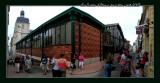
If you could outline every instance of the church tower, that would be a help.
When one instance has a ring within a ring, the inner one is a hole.
[[[13,36],[11,40],[11,54],[14,56],[16,53],[16,43],[23,38],[28,34],[29,34],[30,30],[29,31],[30,22],[29,24],[29,19],[24,17],[25,16],[25,12],[22,10],[20,13],[20,17],[17,17],[15,24]]]

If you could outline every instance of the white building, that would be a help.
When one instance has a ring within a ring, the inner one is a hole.
[[[17,42],[24,37],[30,32],[29,27],[30,26],[29,19],[24,17],[25,14],[23,10],[20,12],[20,17],[17,17],[17,19],[15,23],[14,31],[13,36],[11,39],[11,55],[13,55],[14,56],[16,52],[16,42]]]

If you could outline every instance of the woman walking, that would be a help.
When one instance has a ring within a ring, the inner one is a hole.
[[[104,77],[111,77],[111,66],[113,58],[113,54],[112,56],[111,52],[109,52],[105,60],[104,69]]]
[[[47,64],[48,60],[46,55],[43,55],[41,59],[41,64],[42,62],[41,66],[42,65],[43,74],[46,75],[47,73]]]
[[[15,57],[15,60],[14,63],[15,61],[16,73],[18,73],[20,72],[20,55],[18,55]]]

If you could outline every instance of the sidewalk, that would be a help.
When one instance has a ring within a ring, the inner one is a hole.
[[[102,62],[98,61],[97,62],[85,65],[83,70],[80,70],[78,67],[71,75],[71,71],[69,70],[67,70],[67,73],[66,78],[76,78],[74,77],[79,78],[83,78],[90,77],[92,78],[97,77],[101,77],[99,76],[103,77],[98,73],[103,71],[102,68]],[[32,73],[28,73],[24,72],[18,73],[15,72],[15,67],[10,65],[8,65],[7,68],[6,73],[6,77],[9,78],[52,78],[52,71],[49,71],[47,75],[43,75],[43,74],[40,68],[38,67],[40,66],[33,66],[32,69]]]
[[[96,62],[85,65],[84,69],[82,70],[78,68],[71,74],[71,71],[67,71],[68,76],[72,76],[81,75],[90,74],[97,73],[97,77],[102,77],[103,78],[104,71],[103,68],[103,61],[96,60],[98,61]],[[117,60],[118,56],[118,54],[115,54],[114,57],[114,62],[116,66],[116,68],[113,72],[112,70],[112,76],[110,77],[119,77],[120,73],[120,65],[119,65]]]
[[[82,69],[76,68],[76,70],[72,72],[72,73],[71,75],[71,70],[67,70],[67,73],[66,78],[103,78],[104,71],[103,68],[103,61],[99,61],[99,59],[95,59],[97,60],[94,60],[94,62],[84,65],[84,69],[80,70]],[[7,77],[10,78],[52,78],[52,71],[48,71],[50,72],[46,75],[43,75],[41,70],[39,66],[33,66],[32,69],[32,73],[24,73],[26,72],[18,73],[19,74],[15,73],[15,67],[11,66],[8,66],[7,69],[8,72]],[[120,68],[118,64],[117,65],[117,66],[115,70],[113,71],[112,72],[112,76],[110,77],[119,77],[120,73]],[[116,59],[114,60],[117,60],[117,56],[113,57]]]
[[[73,75],[78,75],[89,74],[97,72],[102,71],[102,67],[103,63],[99,61],[97,61],[97,62],[85,65],[84,68],[84,69],[75,68],[77,69],[73,71],[72,74]],[[69,69],[67,72],[68,75],[70,73],[71,75],[71,71]]]

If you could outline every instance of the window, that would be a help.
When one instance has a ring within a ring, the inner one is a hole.
[[[20,49],[22,49],[22,42],[20,42]]]
[[[42,34],[42,41],[41,44],[42,42],[42,47],[45,47],[45,31],[43,31]]]
[[[37,35],[35,35],[35,48],[37,48]]]
[[[50,27],[49,32],[49,37],[48,42],[50,46],[52,43],[52,31],[51,33],[52,29]]]
[[[48,46],[48,43],[49,39],[48,38],[49,34],[49,30],[47,30],[46,33],[45,42],[46,40],[46,46]]]
[[[37,36],[37,48],[40,48],[40,43],[41,37],[39,33]]]
[[[44,36],[44,47],[48,45],[48,30],[46,30]]]
[[[40,47],[42,47],[42,33],[44,32],[40,33],[39,38],[40,36]]]
[[[59,26],[57,27],[56,28],[56,44],[60,44],[60,26]]]
[[[36,48],[36,36],[33,36],[32,45],[33,48]]]
[[[25,42],[23,40],[22,44],[22,48],[26,47],[25,46]]]
[[[26,48],[30,48],[30,39],[27,39],[26,44]]]
[[[61,31],[61,44],[65,44],[65,24],[62,25],[60,31],[61,29],[60,33]]]
[[[66,44],[71,44],[71,25],[69,21],[66,25]]]
[[[52,28],[52,45],[55,45],[55,28]]]

